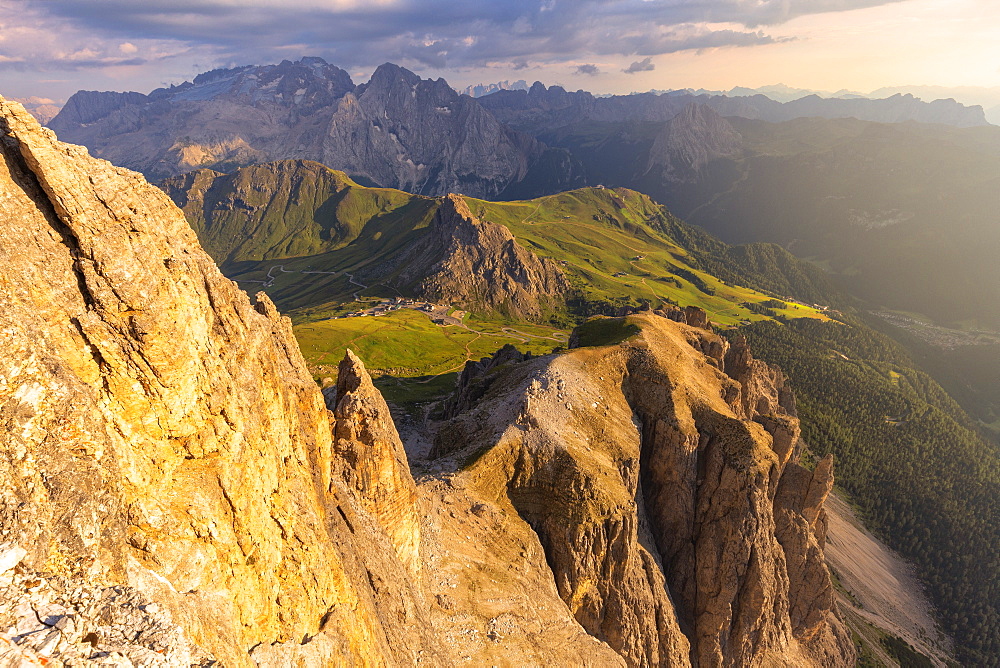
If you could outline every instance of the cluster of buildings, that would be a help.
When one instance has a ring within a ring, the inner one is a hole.
[[[448,306],[441,306],[428,302],[415,300],[410,298],[394,297],[394,298],[383,300],[378,304],[370,308],[348,313],[340,317],[348,318],[355,317],[378,317],[405,308],[413,309],[431,313],[437,310],[443,309],[447,312]]]

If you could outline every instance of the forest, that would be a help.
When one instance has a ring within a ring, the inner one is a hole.
[[[814,456],[835,455],[837,485],[861,511],[870,528],[917,567],[945,631],[954,638],[962,665],[1000,666],[1000,552],[1000,473],[998,448],[932,378],[917,368],[904,347],[854,319],[845,323],[796,320],[783,324],[761,322],[741,328],[757,357],[779,366],[790,379],[796,394],[804,439]]]

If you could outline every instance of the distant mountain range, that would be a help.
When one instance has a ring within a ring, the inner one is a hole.
[[[470,85],[458,92],[476,98],[485,96],[501,90],[528,90],[528,84],[524,79],[511,82],[507,80],[489,84],[478,84]]]
[[[732,97],[744,96],[763,95],[780,102],[790,102],[807,96],[814,95],[824,98],[864,99],[884,99],[898,94],[914,96],[926,101],[951,99],[966,106],[983,106],[986,119],[992,124],[1000,124],[1000,87],[961,86],[957,87],[918,85],[883,87],[868,93],[843,89],[834,92],[792,87],[780,83],[756,88],[735,87],[727,91],[700,89],[685,89],[694,94],[725,95]],[[664,93],[673,91],[650,91],[656,93]]]
[[[898,94],[885,99],[865,99],[823,98],[815,94],[782,103],[763,95],[741,96],[698,94],[683,90],[660,94],[646,93],[621,96],[597,97],[585,91],[569,92],[559,86],[546,87],[537,81],[528,91],[499,91],[477,100],[500,120],[519,130],[534,133],[585,121],[610,122],[641,121],[667,121],[691,103],[703,104],[724,116],[734,116],[771,122],[780,122],[800,117],[851,118],[886,123],[911,121],[969,127],[987,124],[982,108],[965,106],[952,100],[923,101],[911,95]]]
[[[424,194],[455,192],[496,199],[529,197],[585,185],[578,167],[566,151],[552,148],[535,139],[538,133],[579,122],[667,121],[692,102],[707,105],[721,114],[777,122],[802,116],[853,117],[881,122],[918,121],[963,126],[985,125],[982,109],[947,101],[923,102],[911,96],[896,96],[883,100],[846,100],[809,97],[783,104],[761,95],[746,97],[696,95],[683,91],[662,95],[646,94],[600,98],[582,91],[574,93],[536,83],[528,90],[516,90],[521,82],[495,84],[500,90],[475,100],[452,89],[443,79],[424,80],[406,69],[387,63],[378,68],[367,83],[356,85],[345,71],[316,57],[293,62],[215,70],[199,75],[192,81],[148,93],[79,91],[71,97],[49,126],[66,140],[85,145],[99,156],[158,180],[203,166],[223,170],[279,159],[311,159],[347,172],[361,182]]]
[[[270,160],[294,158],[312,159],[346,171],[363,182],[428,194],[456,191],[483,197],[526,196],[582,185],[566,152],[551,150],[531,137],[503,125],[474,101],[453,91],[444,80],[423,80],[411,72],[391,64],[380,65],[367,84],[355,85],[346,72],[318,58],[305,58],[294,63],[213,70],[181,85],[156,90],[149,94],[81,91],[73,95],[49,126],[66,140],[86,145],[98,156],[158,179],[206,166],[224,170]]]

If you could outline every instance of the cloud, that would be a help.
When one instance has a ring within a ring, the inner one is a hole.
[[[600,69],[596,65],[592,64],[582,64],[576,67],[576,74],[587,75],[594,76],[600,73]]]
[[[369,67],[388,60],[449,68],[481,67],[490,62],[558,63],[593,56],[654,56],[681,50],[764,44],[775,41],[757,29],[804,14],[847,10],[901,0],[672,0],[577,0],[569,3],[550,0],[509,0],[500,4],[492,0],[299,0],[293,5],[284,0],[257,0],[252,4],[221,0],[68,0],[43,3],[9,0],[3,4],[35,14],[33,20],[63,21],[94,41],[113,40],[121,55],[135,54],[146,39],[170,42],[214,56],[218,64],[269,62],[294,52],[319,55],[344,67]]]
[[[179,82],[207,69],[250,64],[267,64],[314,54],[350,71],[370,71],[387,60],[418,71],[432,70],[457,74],[479,69],[513,70],[556,65],[580,75],[597,74],[581,61],[608,63],[607,69],[624,67],[627,62],[648,63],[650,69],[625,68],[630,73],[652,70],[652,59],[668,53],[728,48],[751,48],[783,41],[768,33],[768,28],[803,14],[849,10],[902,0],[574,0],[355,0],[256,0],[252,3],[229,0],[131,0],[1,0],[0,7],[0,85],[21,73],[18,85],[26,89],[57,72],[72,80],[75,72],[89,71],[80,87],[110,86],[149,90],[164,81]],[[62,97],[63,90],[47,92]]]
[[[651,71],[655,69],[655,67],[650,56],[640,61],[634,62],[622,71],[627,74],[633,74],[639,72]]]
[[[4,39],[0,46],[0,71],[37,72],[95,70],[107,70],[113,68],[143,66],[183,51],[187,48],[172,41],[152,40],[141,42],[149,56],[139,57],[140,47],[134,43],[99,38],[90,30],[65,17],[50,15],[36,6],[16,2],[0,3],[0,22],[4,27]]]

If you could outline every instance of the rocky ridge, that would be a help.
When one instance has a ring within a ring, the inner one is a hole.
[[[560,594],[579,624],[635,665],[853,665],[853,646],[833,607],[832,587],[822,557],[822,500],[832,484],[827,460],[812,474],[797,463],[798,423],[781,375],[710,332],[651,314],[628,317],[642,332],[619,347],[582,348],[560,356],[511,365],[477,363],[483,373],[499,373],[474,407],[442,425],[433,454],[449,458],[456,446],[474,454],[466,485],[490,503],[525,520],[539,537]]]
[[[653,314],[629,317],[640,333],[622,343],[492,366],[499,380],[434,430],[437,456],[414,482],[387,407],[357,357],[348,354],[327,404],[306,370],[289,325],[263,294],[255,302],[221,276],[174,205],[142,178],[56,141],[17,105],[0,101],[0,195],[5,223],[0,229],[5,371],[0,376],[0,416],[7,434],[0,443],[0,586],[15,588],[0,607],[0,651],[51,660],[151,665],[218,662],[233,666],[474,664],[655,665],[854,665],[853,649],[828,601],[829,577],[822,562],[823,499],[831,483],[827,461],[811,473],[795,464],[798,423],[782,375],[711,332],[703,314],[688,310],[684,324]],[[460,225],[481,225],[449,198]]]

